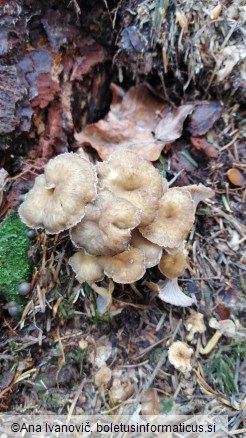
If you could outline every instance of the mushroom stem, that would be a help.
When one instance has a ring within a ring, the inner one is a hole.
[[[102,296],[102,297],[107,298],[112,295],[110,291],[106,290],[104,287],[100,287],[98,286],[94,283],[90,283],[90,287],[97,293]]]
[[[200,346],[199,353],[203,355],[208,355],[216,345],[219,340],[222,336],[222,334],[221,332],[217,330],[204,348]]]

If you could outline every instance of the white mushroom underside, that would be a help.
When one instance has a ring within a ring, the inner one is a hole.
[[[177,278],[170,280],[168,279],[164,281],[160,281],[157,283],[159,291],[159,295],[158,295],[161,300],[173,305],[184,307],[187,307],[196,304],[196,300],[191,298],[184,294],[178,284],[177,279]]]

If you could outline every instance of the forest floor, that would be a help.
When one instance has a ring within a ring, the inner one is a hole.
[[[0,410],[4,412],[27,413],[91,414],[106,413],[133,414],[138,408],[146,414],[159,413],[228,415],[230,430],[238,430],[238,437],[246,431],[246,278],[245,225],[244,212],[246,197],[244,174],[246,170],[243,115],[236,97],[223,99],[223,91],[217,96],[215,90],[201,99],[200,86],[193,85],[193,89],[174,100],[179,88],[169,92],[160,80],[155,88],[155,79],[142,76],[142,70],[137,78],[125,81],[123,89],[113,86],[112,97],[122,96],[112,105],[121,105],[123,96],[127,97],[134,108],[136,132],[129,129],[132,116],[124,115],[129,134],[114,144],[114,125],[110,125],[111,139],[108,131],[98,133],[98,120],[108,116],[109,104],[100,111],[100,99],[97,100],[97,116],[88,123],[94,122],[92,132],[81,122],[75,123],[74,113],[66,108],[66,114],[72,114],[76,141],[71,143],[71,131],[63,140],[67,150],[77,150],[82,143],[81,136],[86,136],[90,148],[84,148],[94,162],[108,154],[108,149],[133,145],[138,126],[143,118],[151,119],[157,100],[161,97],[166,108],[162,115],[164,122],[172,113],[172,125],[162,132],[162,143],[155,138],[150,150],[149,144],[139,147],[141,156],[147,156],[174,187],[201,183],[215,190],[214,198],[199,204],[194,225],[188,239],[188,266],[179,283],[188,295],[196,298],[197,304],[190,308],[172,306],[160,300],[148,284],[159,281],[161,275],[156,268],[149,269],[142,279],[131,285],[101,283],[104,288],[112,287],[112,304],[103,315],[99,312],[96,292],[86,284],[79,284],[68,263],[68,258],[73,249],[66,232],[53,236],[41,231],[31,236],[27,258],[31,268],[31,291],[24,299],[21,316],[17,319],[9,315],[7,303],[3,301],[0,328]],[[0,185],[0,216],[3,221],[11,210],[15,208],[49,158],[63,151],[57,141],[62,127],[55,124],[51,107],[48,122],[47,115],[35,106],[36,140],[26,148],[20,147],[11,158],[14,149],[4,149],[4,158],[1,162]],[[186,343],[193,349],[191,371],[180,372],[170,364],[168,357],[169,346],[178,339]],[[208,353],[200,353],[215,333],[212,322],[214,318],[218,321],[232,320],[236,329],[232,334],[218,338]],[[111,62],[101,50],[100,42],[93,43],[93,51],[87,55],[90,66],[83,74],[93,76],[96,56],[107,63]],[[202,315],[206,330],[201,334],[191,335],[188,321],[198,313]],[[86,88],[93,86],[93,93],[97,93],[102,81],[103,74],[96,71],[97,81],[87,80]],[[117,82],[122,66],[119,52],[118,65],[108,79]],[[143,41],[131,29],[125,37],[124,44],[133,37],[135,46]],[[50,125],[50,138],[37,134],[46,122]],[[59,113],[62,97],[49,103]],[[148,93],[140,97],[138,91],[144,81]],[[185,104],[193,109],[184,116],[182,111]],[[153,130],[147,122],[145,126],[148,136]],[[136,58],[127,60],[136,67]],[[124,108],[120,106],[117,115],[121,114]],[[77,61],[77,71],[82,67]],[[93,144],[93,134],[98,136]]]

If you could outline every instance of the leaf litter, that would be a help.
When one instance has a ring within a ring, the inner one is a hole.
[[[186,118],[193,110],[193,105],[183,105],[175,109],[155,95],[146,85],[140,85],[132,88],[125,93],[123,90],[113,84],[111,88],[113,95],[113,102],[111,105],[110,111],[104,119],[94,124],[86,126],[81,133],[76,133],[75,136],[79,146],[91,146],[97,151],[101,159],[105,160],[109,158],[110,154],[118,149],[128,149],[138,153],[141,157],[151,161],[156,161],[159,157],[166,144],[174,141],[181,136],[183,129],[183,124]]]

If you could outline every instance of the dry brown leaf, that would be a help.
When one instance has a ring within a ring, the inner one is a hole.
[[[141,85],[137,87],[133,87],[126,93],[118,87],[113,86],[113,102],[109,113],[104,119],[94,124],[89,125],[80,133],[75,134],[75,138],[80,145],[88,146],[89,145],[96,149],[101,159],[104,160],[108,159],[111,153],[119,148],[124,149],[129,149],[138,153],[144,158],[151,161],[158,159],[164,144],[156,144],[153,132],[158,124],[160,113],[167,104],[152,94],[146,86]]]
[[[141,414],[144,415],[159,415],[160,413],[160,407],[158,394],[156,389],[150,389],[144,393],[141,402]]]
[[[220,103],[216,101],[206,102],[198,105],[190,117],[188,128],[191,133],[193,137],[201,136],[207,133],[208,131],[213,125],[221,116],[223,108]]]
[[[170,110],[164,112],[162,120],[158,124],[155,131],[156,140],[160,140],[166,144],[172,142],[178,138],[182,135],[183,128],[183,124],[187,116],[193,111],[194,105],[181,105],[178,109]]]
[[[0,384],[0,391],[1,391],[7,388],[12,382],[15,376],[15,369],[14,369],[7,371],[3,371],[2,374]]]
[[[114,380],[113,384],[109,390],[109,394],[110,402],[114,405],[118,404],[130,398],[134,392],[135,388],[134,384],[122,385],[119,380]]]
[[[218,152],[215,147],[204,138],[200,137],[191,137],[191,143],[193,147],[194,148],[204,153],[207,157],[211,158],[215,158],[218,156]]]
[[[110,111],[106,117],[98,122],[87,126],[82,132],[75,134],[75,138],[80,146],[91,146],[96,149],[101,159],[107,160],[112,152],[119,149],[129,149],[137,153],[142,157],[150,161],[157,160],[165,144],[174,140],[181,136],[185,119],[192,110],[194,105],[183,105],[179,108],[172,110],[171,106],[157,97],[144,85],[133,87],[126,93],[119,87],[112,85],[113,99]]]

